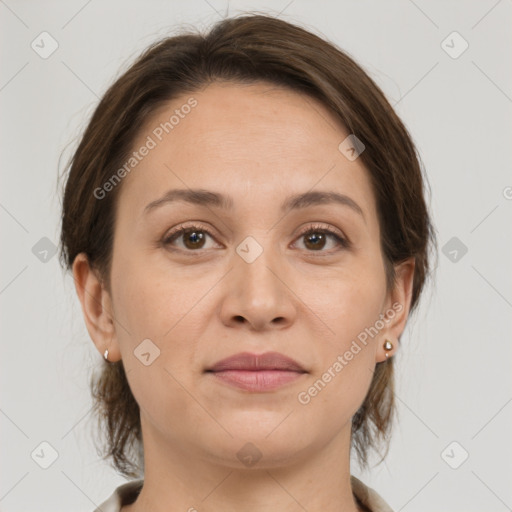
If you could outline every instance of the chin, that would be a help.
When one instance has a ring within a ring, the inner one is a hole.
[[[275,468],[286,467],[298,462],[305,457],[305,446],[300,446],[293,440],[287,444],[283,444],[282,439],[277,442],[271,441],[267,438],[263,437],[260,439],[251,439],[253,440],[235,438],[229,442],[229,446],[221,452],[212,454],[215,459],[223,465],[233,469],[253,471],[271,469]]]
[[[233,437],[224,436],[215,443],[209,442],[205,443],[211,457],[224,465],[234,469],[244,469],[252,470],[284,467],[296,462],[307,456],[307,452],[313,449],[313,445],[316,444],[314,439],[308,439],[301,430],[299,426],[286,428],[283,423],[278,426],[285,416],[282,415],[278,418],[274,416],[271,428],[268,422],[258,423],[257,419],[250,424],[240,423],[236,428],[232,427],[227,429]],[[213,445],[217,449],[213,451],[210,449]]]

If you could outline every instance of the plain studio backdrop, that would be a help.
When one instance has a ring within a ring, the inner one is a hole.
[[[440,243],[435,288],[427,287],[419,309],[410,319],[397,356],[397,398],[399,414],[387,460],[367,473],[352,465],[352,472],[380,493],[396,511],[500,511],[512,509],[512,432],[511,339],[512,288],[511,284],[512,142],[512,2],[491,0],[469,2],[412,0],[376,1],[327,1],[283,0],[227,3],[223,0],[102,2],[97,0],[29,2],[4,0],[0,1],[2,71],[0,85],[2,163],[1,168],[0,219],[3,239],[0,283],[1,319],[1,452],[0,510],[12,512],[70,510],[90,512],[125,480],[97,456],[91,438],[89,378],[91,368],[101,364],[101,358],[87,333],[71,276],[62,274],[55,251],[59,232],[59,199],[56,195],[56,180],[99,98],[114,79],[141,50],[160,37],[173,34],[175,27],[190,25],[205,29],[221,18],[250,10],[265,12],[300,25],[334,42],[356,59],[383,90],[415,139],[432,188],[429,200]]]

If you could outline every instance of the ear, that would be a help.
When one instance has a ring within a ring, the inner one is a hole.
[[[376,354],[376,362],[381,362],[386,360],[386,352],[389,358],[394,355],[398,349],[399,343],[399,338],[404,330],[409,313],[412,295],[414,271],[415,267],[415,259],[412,257],[395,266],[396,277],[394,288],[389,293],[385,302],[384,308],[381,312],[380,318],[385,325],[379,333],[378,344]],[[393,348],[387,352],[384,348],[384,344],[386,340],[391,341]]]
[[[108,359],[111,363],[121,359],[121,355],[115,329],[112,311],[111,297],[102,281],[97,275],[95,270],[90,267],[88,258],[86,254],[82,252],[75,257],[72,268],[76,291],[80,301],[87,329],[91,338],[102,356],[107,348],[109,352]]]

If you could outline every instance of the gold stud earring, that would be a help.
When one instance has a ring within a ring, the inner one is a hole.
[[[384,349],[386,350],[385,357],[387,358],[389,357],[389,353],[387,353],[393,349],[393,345],[390,341],[386,339],[384,345]]]

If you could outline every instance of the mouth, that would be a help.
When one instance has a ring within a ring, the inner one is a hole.
[[[259,355],[244,352],[219,361],[204,371],[225,384],[239,388],[247,391],[256,392],[272,391],[297,380],[308,373],[300,364],[285,355],[275,352],[269,352]]]

